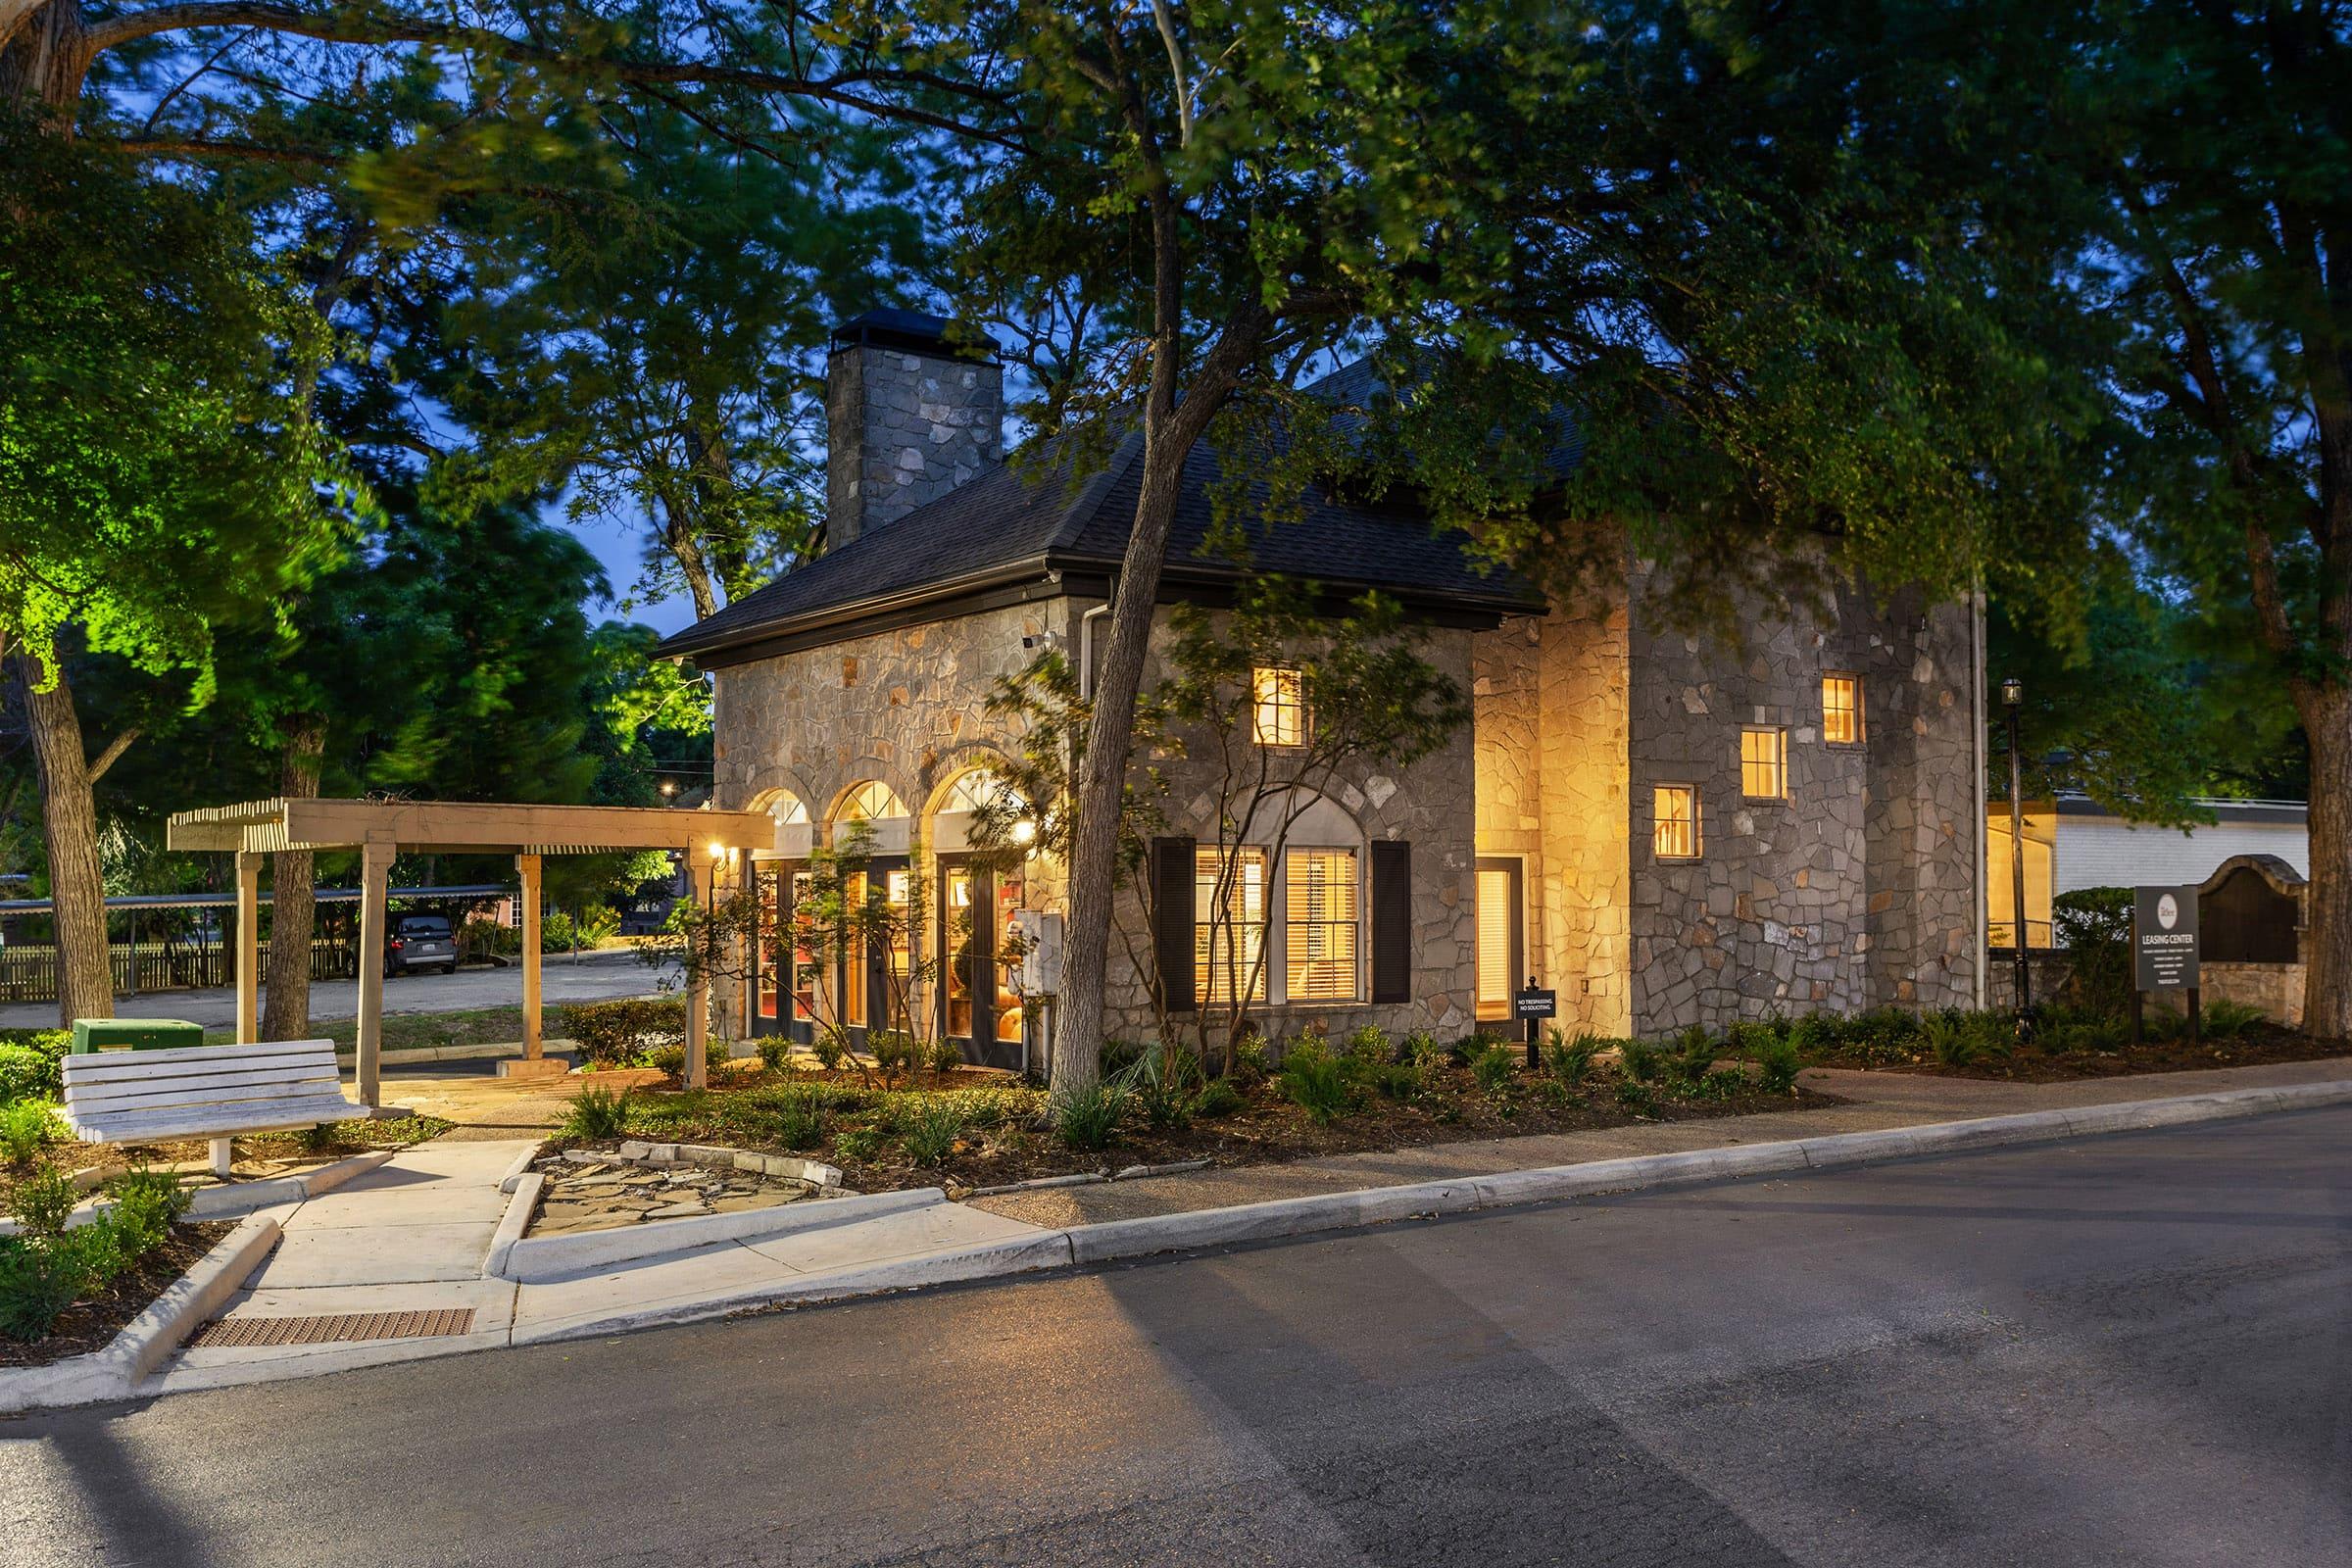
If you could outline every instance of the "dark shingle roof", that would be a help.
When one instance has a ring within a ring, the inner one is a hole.
[[[1038,579],[1054,570],[1114,571],[1123,558],[1141,489],[1141,434],[1130,434],[1100,468],[1073,484],[1070,463],[999,464],[960,488],[787,573],[660,645],[662,656],[705,654],[991,586]],[[1253,567],[1345,589],[1378,587],[1418,608],[1445,607],[1495,614],[1541,609],[1541,595],[1510,572],[1482,566],[1459,532],[1438,532],[1411,511],[1347,503],[1311,488],[1296,520],[1268,524],[1258,514],[1264,487],[1253,486],[1244,530]],[[1239,574],[1231,561],[1204,553],[1220,463],[1205,441],[1189,453],[1163,576],[1172,587],[1228,581]]]

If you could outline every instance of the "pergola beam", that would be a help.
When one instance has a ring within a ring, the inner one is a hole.
[[[514,855],[522,886],[525,1038],[525,1062],[537,1062],[542,1054],[539,921],[541,858],[545,855],[658,850],[682,854],[697,901],[709,902],[720,862],[744,851],[776,849],[781,829],[768,813],[525,804],[290,798],[252,802],[177,812],[168,822],[168,844],[172,850],[227,852],[237,855],[239,890],[239,1035],[252,1038],[258,965],[252,962],[260,861],[264,855],[294,849],[363,849],[356,1074],[361,1101],[371,1107],[379,1103],[386,904],[391,866],[399,852]],[[690,996],[687,1083],[699,1087],[704,1080],[703,1047],[710,1016],[703,987]]]

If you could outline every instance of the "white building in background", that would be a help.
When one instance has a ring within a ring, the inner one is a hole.
[[[2027,803],[2024,818],[2028,942],[2036,947],[2051,945],[2051,904],[2054,897],[2089,888],[2201,884],[2226,860],[2244,854],[2277,857],[2307,878],[2310,873],[2306,803],[2206,799],[2196,803],[2216,816],[2215,822],[2185,829],[2129,822],[2084,797]],[[1985,882],[1990,947],[2012,945],[2012,866],[2008,803],[1987,802]]]

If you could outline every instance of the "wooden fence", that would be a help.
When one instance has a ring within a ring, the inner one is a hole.
[[[189,938],[166,941],[117,942],[110,944],[110,961],[117,995],[227,986],[234,981],[233,950],[225,943]],[[24,1003],[55,1001],[57,996],[57,956],[52,943],[0,946],[0,1002]],[[356,978],[356,943],[349,934],[329,934],[312,939],[311,978],[321,981]],[[259,963],[266,973],[270,944],[266,938],[260,944]]]

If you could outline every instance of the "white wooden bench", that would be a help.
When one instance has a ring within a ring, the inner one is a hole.
[[[91,1143],[148,1143],[202,1137],[211,1139],[214,1173],[225,1179],[229,1171],[233,1136],[304,1128],[367,1113],[344,1098],[332,1042],[314,1040],[74,1054],[64,1059],[64,1114],[76,1137]]]

